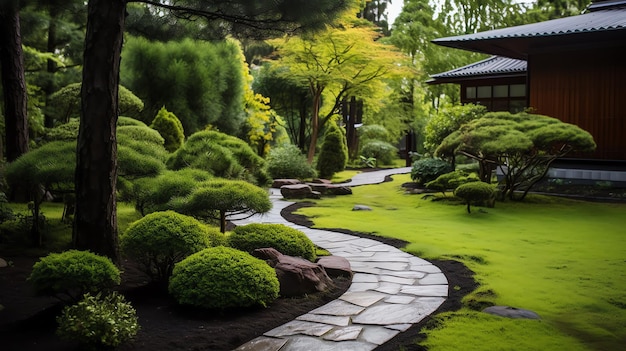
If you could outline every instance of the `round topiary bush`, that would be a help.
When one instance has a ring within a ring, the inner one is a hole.
[[[190,256],[176,264],[169,283],[169,292],[180,304],[206,308],[222,309],[236,307],[248,307],[257,305],[266,306],[278,297],[279,289],[279,282],[274,269],[265,262],[237,249],[220,246],[203,250]]]
[[[460,185],[472,182],[476,182],[481,181],[476,174],[472,173],[468,175],[468,174],[462,171],[457,170],[442,175],[435,179],[425,184],[425,188],[436,190],[443,192],[456,189]]]
[[[454,171],[452,165],[445,161],[440,159],[430,158],[424,158],[426,159],[421,159],[413,163],[411,173],[411,179],[415,182],[422,185],[435,179],[442,175]]]
[[[155,281],[167,282],[172,272],[175,263],[194,253],[213,245],[222,244],[214,229],[209,236],[209,229],[195,218],[170,211],[152,213],[132,223],[120,238],[120,245],[124,253],[138,261],[143,267],[145,272]]]
[[[112,287],[120,283],[120,271],[109,258],[86,251],[70,250],[62,253],[52,253],[42,258],[34,264],[33,269],[28,279],[32,284],[37,294],[55,296],[61,299],[68,297],[74,301],[79,299],[84,293],[91,292],[95,293]]]
[[[314,244],[304,233],[296,229],[280,224],[255,223],[236,227],[228,238],[228,242],[229,246],[251,253],[256,249],[263,248],[273,248],[286,255],[300,257],[313,261],[316,257]]]
[[[100,349],[117,346],[129,340],[137,334],[139,327],[135,309],[126,301],[123,296],[116,293],[112,293],[103,297],[99,294],[95,296],[86,293],[82,300],[75,305],[65,307],[61,315],[57,317],[58,328],[57,333],[61,338],[78,342],[90,349]]]
[[[482,182],[472,182],[461,185],[454,190],[454,195],[462,199],[466,202],[467,206],[467,212],[471,214],[470,205],[473,201],[473,203],[488,201],[492,199],[494,194],[494,188],[492,185]]]

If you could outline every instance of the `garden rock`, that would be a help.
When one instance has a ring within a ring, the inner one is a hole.
[[[274,179],[271,187],[273,188],[280,189],[282,186],[287,185],[292,185],[299,184],[303,183],[300,180],[296,179],[286,179],[282,178],[284,179]]]
[[[289,199],[293,199],[312,198],[319,199],[321,194],[317,191],[313,191],[313,190],[309,185],[305,184],[294,184],[292,185],[285,185],[280,187],[281,194],[284,198]]]
[[[326,183],[305,183],[308,185],[315,191],[322,193],[320,194],[339,195],[348,195],[352,194],[352,189],[346,186]]]
[[[252,255],[264,260],[275,269],[280,285],[280,295],[286,297],[299,296],[310,293],[320,292],[329,289],[332,285],[332,280],[327,274],[325,270],[320,264],[314,263],[302,258],[285,255],[272,248],[255,249]]]
[[[353,274],[350,263],[346,258],[338,256],[322,256],[316,263],[323,267],[326,272],[331,278],[340,277],[352,278]]]
[[[513,307],[507,306],[491,306],[484,309],[483,312],[495,315],[509,318],[520,319],[541,319],[538,314],[532,311]]]
[[[368,207],[370,206],[362,205],[354,205],[352,211],[372,211],[372,208]]]
[[[4,268],[9,266],[8,265],[7,261],[2,258],[0,258],[0,268]]]

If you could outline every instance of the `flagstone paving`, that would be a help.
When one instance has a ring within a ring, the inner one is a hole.
[[[232,221],[238,225],[253,223],[281,223],[302,231],[317,245],[327,250],[332,254],[346,258],[350,263],[354,274],[351,286],[343,296],[268,332],[239,347],[235,351],[299,351],[308,350],[323,351],[327,350],[358,351],[372,350],[388,341],[435,311],[447,299],[448,283],[446,277],[437,267],[425,260],[411,255],[391,246],[373,240],[330,231],[313,229],[287,222],[280,214],[281,210],[293,203],[282,199],[279,189],[271,189],[270,197],[274,206],[269,213]],[[379,171],[359,173],[346,185],[351,186],[380,183],[389,175],[411,172],[409,167]]]

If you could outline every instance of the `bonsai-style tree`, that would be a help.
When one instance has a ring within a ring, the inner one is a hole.
[[[454,190],[454,195],[464,200],[467,205],[467,212],[471,213],[470,207],[471,203],[478,203],[488,201],[492,198],[494,193],[494,189],[492,185],[482,182],[472,182],[461,185]]]
[[[500,188],[503,198],[507,197],[511,199],[523,200],[532,186],[545,176],[553,161],[573,151],[585,152],[594,150],[596,145],[591,135],[577,126],[547,116],[525,113],[512,114],[507,112],[491,112],[464,125],[460,129],[446,137],[436,151],[438,156],[450,156],[457,153],[465,155],[478,161],[481,165],[481,170],[494,169],[489,165],[496,165],[504,175]],[[519,191],[521,195],[516,198],[515,193]],[[487,178],[482,174],[481,179]]]
[[[272,206],[267,192],[263,189],[244,181],[219,179],[217,180],[209,180],[198,185],[189,195],[172,199],[168,204],[171,210],[198,218],[206,218],[219,220],[220,226],[220,230],[223,234],[226,229],[226,219],[231,216],[245,214],[251,216],[255,214],[268,212]]]

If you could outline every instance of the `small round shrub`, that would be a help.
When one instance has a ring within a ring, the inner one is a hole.
[[[447,173],[440,176],[436,179],[425,184],[425,188],[436,190],[443,192],[447,190],[454,190],[459,186],[467,183],[480,181],[477,175],[473,173],[469,174],[469,175],[462,171],[457,170],[452,172]]]
[[[442,175],[453,171],[453,167],[447,162],[443,160],[439,159],[431,158],[424,158],[426,159],[421,159],[413,163],[411,173],[411,179],[415,182],[422,185],[430,181],[434,180],[438,177]]]
[[[42,258],[34,264],[33,269],[28,279],[32,284],[36,292],[41,295],[57,296],[62,299],[62,294],[76,300],[85,293],[90,292],[95,293],[112,287],[120,283],[120,271],[109,258],[86,251],[70,250],[60,253],[52,253]]]
[[[467,206],[467,212],[471,214],[470,205],[472,202],[474,203],[487,201],[492,199],[494,194],[494,188],[492,185],[482,182],[472,182],[458,186],[455,191],[454,195],[462,199],[466,202]]]
[[[279,282],[274,269],[265,262],[237,249],[220,246],[203,250],[190,256],[176,264],[169,283],[169,291],[178,303],[197,307],[221,309],[240,307],[248,307],[257,305],[266,306],[278,297],[279,289]]]
[[[363,144],[361,150],[361,154],[367,158],[376,158],[377,164],[388,165],[392,164],[394,159],[396,156],[398,151],[396,147],[389,143],[384,141],[378,140],[369,140]]]
[[[270,176],[274,179],[288,178],[305,179],[314,178],[316,173],[312,166],[307,161],[305,156],[301,152],[298,147],[292,144],[288,144],[280,147],[271,149],[267,162],[267,170]]]
[[[165,141],[165,148],[170,152],[177,150],[184,143],[184,130],[181,121],[176,117],[174,113],[167,111],[163,106],[153,120],[150,127],[158,131]]]
[[[313,261],[316,257],[314,244],[303,232],[282,224],[253,223],[247,225],[235,227],[228,238],[228,245],[237,249],[251,253],[256,249],[263,248],[273,248],[286,255],[300,257]]]
[[[137,334],[139,327],[135,309],[126,301],[123,296],[116,293],[112,293],[103,297],[99,294],[95,296],[86,293],[81,301],[74,305],[65,307],[61,315],[57,317],[58,328],[57,333],[61,338],[79,342],[89,349],[101,349],[105,347],[115,347],[131,339]]]
[[[145,272],[155,281],[166,282],[170,276],[175,264],[191,254],[199,251],[217,243],[218,239],[216,234],[209,235],[209,229],[195,218],[170,211],[152,213],[132,223],[120,238],[120,245],[124,253],[137,260],[143,267]],[[212,238],[217,242],[211,242]]]

